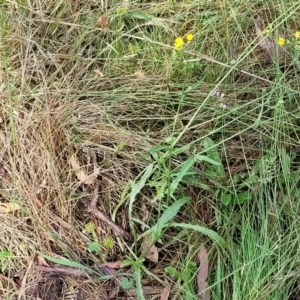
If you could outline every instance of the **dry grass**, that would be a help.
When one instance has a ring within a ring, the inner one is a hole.
[[[96,225],[99,244],[110,237],[115,240],[114,233],[104,224],[92,218],[86,210],[93,194],[93,187],[79,185],[69,160],[72,155],[76,156],[86,173],[92,172],[95,154],[97,163],[101,168],[98,178],[100,185],[100,200],[97,207],[109,217],[120,200],[122,192],[129,181],[135,178],[147,163],[138,155],[149,150],[158,141],[151,132],[144,134],[142,122],[135,122],[144,116],[135,114],[137,108],[121,95],[115,96],[118,86],[130,88],[132,84],[136,85],[135,89],[143,84],[141,80],[126,76],[117,79],[108,71],[110,62],[98,57],[94,58],[88,49],[90,40],[94,35],[103,35],[98,29],[80,25],[80,19],[89,14],[89,8],[80,3],[77,11],[73,4],[60,4],[55,12],[54,3],[32,2],[32,6],[16,1],[12,1],[5,5],[5,12],[2,26],[7,30],[1,51],[3,62],[1,73],[2,78],[1,103],[1,202],[15,202],[22,208],[12,213],[1,215],[2,236],[0,242],[0,249],[8,249],[14,255],[5,263],[9,264],[7,276],[11,277],[18,273],[23,280],[21,289],[13,289],[12,285],[3,279],[1,287],[1,299],[11,299],[17,295],[21,299],[29,299],[31,286],[38,281],[38,272],[34,270],[37,252],[67,258],[73,261],[100,262],[104,259],[109,261],[124,257],[124,249],[120,249],[118,243],[111,249],[102,248],[102,256],[97,257],[87,250],[87,244],[93,240],[85,227],[91,220]],[[111,288],[106,283],[102,286],[98,281],[94,282],[80,283],[76,280],[67,286],[82,290],[82,299],[104,299]],[[128,231],[128,220],[123,207],[117,214],[116,223]],[[68,17],[57,23],[52,23],[57,17],[48,15],[47,11],[59,14],[63,6]],[[65,299],[73,299],[77,294],[77,290],[72,294],[68,288],[69,296]],[[83,44],[76,45],[76,39],[83,37]],[[145,116],[149,116],[149,111],[144,111]],[[149,104],[149,110],[156,109]],[[110,75],[103,77],[102,72]],[[138,96],[127,93],[134,98]]]
[[[0,116],[0,203],[16,203],[20,209],[0,214],[0,251],[9,251],[10,255],[1,261],[0,299],[35,299],[37,286],[49,285],[58,278],[44,275],[34,267],[46,263],[40,259],[44,255],[79,263],[92,268],[101,263],[129,259],[131,267],[123,269],[129,279],[135,280],[140,244],[139,238],[145,228],[138,225],[132,233],[128,213],[128,200],[131,184],[154,159],[150,152],[154,146],[172,144],[175,138],[182,135],[175,147],[187,146],[186,150],[168,160],[160,162],[165,174],[159,169],[147,186],[138,194],[134,208],[134,217],[152,227],[169,203],[156,201],[155,184],[162,183],[169,170],[175,170],[194,152],[204,153],[202,142],[204,136],[212,136],[216,143],[226,170],[226,179],[234,188],[235,176],[248,176],[267,147],[280,148],[285,143],[296,149],[299,142],[297,116],[291,114],[299,107],[295,93],[287,110],[283,112],[281,121],[273,110],[280,88],[294,93],[299,88],[294,61],[291,66],[278,82],[275,68],[255,41],[254,23],[245,22],[254,8],[234,7],[243,14],[238,27],[235,18],[226,18],[226,12],[220,3],[209,10],[207,4],[187,3],[164,1],[153,3],[126,3],[98,1],[22,1],[10,0],[1,5],[0,19],[1,23]],[[211,246],[211,261],[215,268],[224,257],[224,266],[230,270],[224,276],[224,284],[235,271],[227,266],[228,253],[221,257],[215,245],[202,235],[167,230],[164,234],[157,264],[147,261],[142,266],[150,272],[144,276],[141,282],[148,298],[161,295],[166,273],[163,268],[170,266],[181,269],[194,264],[198,249],[203,244]],[[229,239],[235,240],[241,216],[235,207],[227,211],[220,204],[217,191],[222,190],[223,178],[217,183],[207,180],[199,187],[186,184],[179,185],[178,195],[192,198],[187,209],[178,214],[177,221],[201,224],[221,232]],[[82,277],[63,272],[62,299],[138,299],[134,289],[123,290],[116,280],[100,280],[88,271]],[[116,235],[115,231],[88,212],[88,205],[93,198],[95,184],[80,184],[70,158],[76,157],[85,174],[92,174],[96,164],[101,169],[96,179],[99,186],[97,208],[118,226],[136,236],[134,241],[126,241]],[[181,57],[172,55],[172,44],[175,36],[184,34],[193,30],[199,37]],[[171,296],[175,299],[185,299],[185,287],[179,279],[168,277],[172,285]],[[232,111],[220,109],[220,99],[208,96],[217,84]],[[93,223],[100,250],[98,254],[90,252],[87,246],[96,239],[88,228]],[[231,50],[226,50],[225,43],[229,40],[228,31],[234,34],[231,45],[238,40]],[[212,286],[223,282],[212,268]],[[265,14],[278,17],[278,9],[274,8]],[[111,275],[112,269],[100,269],[104,275]],[[41,289],[44,299],[55,299]],[[199,79],[202,84],[186,93]],[[235,54],[245,57],[237,65]],[[197,164],[197,170],[205,171],[205,164]],[[195,58],[196,62],[190,64],[182,61]],[[265,94],[269,97],[266,103],[262,100]],[[213,194],[202,186],[213,188]],[[210,56],[196,56],[206,52]],[[259,1],[252,6],[260,7]],[[155,16],[150,22],[149,15]],[[107,16],[109,24],[104,24]]]

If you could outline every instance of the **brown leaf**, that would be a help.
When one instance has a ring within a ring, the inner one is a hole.
[[[170,286],[167,280],[165,278],[166,285],[164,289],[163,289],[161,293],[160,300],[167,300],[169,299],[170,291],[170,289],[171,291]]]
[[[94,71],[94,73],[95,73],[101,77],[104,77],[104,75],[101,71],[100,69],[96,69],[92,71]]]
[[[49,267],[49,265],[46,261],[44,257],[38,255],[37,258],[39,266],[40,265]]]
[[[264,35],[263,33],[264,23],[263,21],[259,16],[255,22],[256,35],[257,35],[260,47],[269,55],[272,60],[275,60],[277,57],[277,44],[269,37]],[[283,58],[285,55],[285,50],[283,47],[279,47],[279,49],[278,54],[279,58]]]
[[[211,291],[207,290],[208,285],[206,281],[208,277],[209,263],[207,251],[205,247],[203,246],[198,253],[198,259],[200,263],[200,266],[197,277],[198,290],[199,296],[201,300],[209,300],[210,298],[210,292]]]
[[[100,26],[103,30],[104,29],[109,27],[109,23],[108,18],[106,15],[101,15],[98,20],[99,24],[100,22]]]
[[[63,281],[59,275],[53,274],[53,275],[43,278],[43,281],[39,282],[39,291],[40,297],[44,300],[59,300],[62,293],[63,285]]]
[[[72,155],[70,161],[71,165],[74,170],[76,175],[80,182],[81,183],[89,185],[92,184],[99,174],[100,172],[100,167],[94,167],[94,170],[92,174],[91,175],[87,175],[83,169],[81,167],[78,160],[75,155]]]
[[[63,273],[68,275],[79,276],[88,276],[88,271],[78,269],[70,267],[58,265],[55,264],[53,267],[49,267],[41,265],[38,265],[34,266],[35,270],[41,271],[47,273],[55,273],[55,274],[59,273]]]
[[[141,246],[141,250],[142,256],[143,256],[153,262],[157,263],[158,261],[158,252],[157,248],[153,243],[150,237],[149,236],[144,238]]]
[[[0,213],[7,213],[21,209],[19,208],[21,207],[17,204],[12,202],[7,202],[9,203],[0,203]]]
[[[144,72],[140,70],[138,70],[135,72],[134,73],[133,75],[137,78],[140,79],[144,79],[146,76]]]
[[[121,268],[122,265],[122,261],[119,260],[115,262],[107,262],[102,264],[98,264],[99,269],[101,267],[108,267],[113,269],[117,269]]]

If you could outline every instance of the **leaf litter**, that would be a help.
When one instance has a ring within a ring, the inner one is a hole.
[[[264,29],[264,23],[261,17],[258,17],[255,21],[255,29],[256,33],[259,43],[259,45],[264,51],[273,61],[277,59],[277,55],[279,59],[281,59],[285,57],[285,50],[283,47],[279,47],[272,38],[263,34]]]
[[[159,262],[158,261],[158,250],[157,248],[152,241],[151,236],[146,236],[145,238],[144,236],[141,246],[141,255],[151,261],[155,263]]]
[[[93,173],[89,175],[87,174],[86,173],[80,165],[80,164],[76,156],[74,155],[72,155],[70,161],[71,165],[75,172],[76,176],[81,184],[91,185],[95,180],[99,174],[100,172],[100,167],[94,165],[94,169]]]
[[[208,286],[207,280],[208,276],[209,268],[209,263],[207,251],[205,247],[204,246],[199,250],[198,255],[198,259],[200,263],[200,265],[197,276],[198,291],[199,297],[202,300],[209,300],[210,298],[210,290],[207,290]]]
[[[18,204],[11,202],[7,202],[9,203],[0,203],[0,213],[4,213],[6,214],[20,209],[20,206]]]

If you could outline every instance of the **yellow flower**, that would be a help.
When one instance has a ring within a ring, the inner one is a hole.
[[[187,34],[186,38],[188,42],[191,42],[192,41],[194,37],[193,34],[189,33],[190,34]]]
[[[279,38],[277,42],[279,46],[283,46],[285,43],[285,39],[283,38]]]
[[[184,44],[184,42],[182,38],[180,37],[179,37],[175,39],[174,46],[175,50],[179,51],[180,50],[183,48]]]
[[[300,31],[296,31],[294,34],[295,38],[297,38],[297,40],[300,36]]]

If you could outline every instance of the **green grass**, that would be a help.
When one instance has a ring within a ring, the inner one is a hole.
[[[209,261],[208,287],[211,299],[274,299],[299,299],[299,175],[300,155],[299,134],[299,41],[294,36],[299,20],[299,1],[265,3],[261,1],[164,1],[106,2],[88,0],[69,3],[62,1],[11,1],[0,2],[1,69],[0,73],[1,161],[0,204],[15,203],[21,208],[8,212],[0,208],[2,233],[0,240],[1,283],[0,299],[11,299],[30,296],[26,291],[41,277],[34,268],[37,254],[50,262],[87,271],[90,277],[80,288],[84,299],[106,298],[104,290],[114,299],[148,299],[161,294],[165,285],[170,287],[170,299],[198,299],[197,275],[201,267],[196,255],[202,247],[206,248]],[[92,174],[98,165],[100,170],[96,180],[99,187],[97,206],[102,213],[131,235],[131,240],[122,237],[111,227],[91,215],[87,209],[96,184],[80,184],[78,174],[70,160],[74,155],[77,159],[84,176]],[[10,279],[19,270],[26,270],[25,291],[11,284]],[[99,263],[122,261],[121,275],[116,278]],[[61,298],[71,294],[76,298],[79,288],[74,282],[66,280]],[[195,37],[178,52],[173,48],[175,37],[185,38],[189,32]],[[255,27],[259,18],[264,22],[261,32],[272,22],[270,35],[258,36]],[[150,261],[145,253],[145,239],[151,251],[158,251],[158,261]],[[279,37],[285,37],[285,55],[277,43]],[[276,59],[271,58],[265,47],[270,44]],[[113,294],[116,285],[122,288],[119,294]]]

